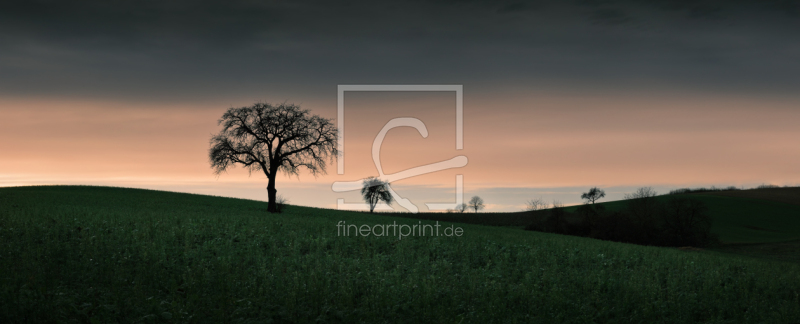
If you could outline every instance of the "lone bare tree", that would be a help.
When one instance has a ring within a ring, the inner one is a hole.
[[[365,200],[369,205],[371,214],[374,210],[378,202],[382,201],[390,205],[393,200],[393,198],[388,189],[388,183],[375,177],[369,177],[363,181],[363,185],[361,192]]]
[[[596,187],[592,187],[587,193],[583,193],[581,196],[582,199],[587,200],[587,202],[591,202],[593,204],[599,199],[605,197],[605,193],[603,190]]]
[[[275,181],[278,170],[288,175],[299,175],[299,167],[304,167],[314,176],[326,173],[325,164],[337,154],[336,129],[331,119],[327,119],[310,113],[293,104],[272,105],[268,103],[257,103],[251,106],[236,108],[229,108],[217,123],[223,127],[219,134],[211,136],[209,156],[212,169],[218,175],[227,170],[230,165],[240,164],[251,173],[261,169],[268,179],[268,212],[277,212]]]
[[[480,210],[481,210],[485,207],[483,199],[478,196],[473,196],[469,202],[468,204],[470,209],[472,209],[477,213],[479,209]]]
[[[534,211],[543,210],[547,208],[548,204],[541,198],[535,198],[537,199],[532,199],[527,202],[526,205],[526,210],[530,211]]]

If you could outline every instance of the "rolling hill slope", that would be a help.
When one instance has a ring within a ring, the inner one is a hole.
[[[705,202],[713,221],[712,232],[718,235],[723,244],[749,244],[787,242],[800,239],[800,204],[792,203],[800,200],[800,190],[796,188],[771,188],[747,190],[684,194]],[[547,210],[535,212],[496,213],[444,213],[397,214],[398,216],[419,219],[438,220],[474,224],[498,226],[524,227],[532,222],[535,217],[547,217]],[[627,205],[626,201],[597,202],[608,211],[624,210]],[[567,211],[576,212],[577,206],[566,207]],[[665,201],[672,196],[657,196],[657,199]]]
[[[726,244],[761,243],[785,242],[800,239],[800,204],[793,204],[786,201],[800,200],[800,191],[795,188],[780,188],[776,189],[760,189],[684,194],[690,197],[700,200],[705,203],[713,220],[712,232],[718,235],[721,241]],[[620,210],[626,207],[626,201],[613,201],[603,203],[607,210]],[[665,201],[672,196],[657,196],[660,200]],[[780,197],[777,199],[763,199],[768,197]],[[768,190],[772,193],[763,193]]]
[[[704,202],[708,207],[714,221],[712,231],[718,234],[723,243],[763,243],[782,242],[800,239],[800,206],[786,203],[768,200],[704,193],[705,194],[689,194]]]
[[[420,225],[434,222],[389,216],[289,206],[283,214],[266,214],[266,203],[237,199],[124,188],[48,186],[0,189],[0,322],[316,322],[378,322],[549,323],[632,322],[665,323],[685,322],[730,323],[800,322],[800,265],[713,254],[632,245],[497,227],[462,224],[463,236],[342,236],[336,225],[342,223],[373,226],[381,224]]]

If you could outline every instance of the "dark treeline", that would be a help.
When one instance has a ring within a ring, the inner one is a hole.
[[[671,195],[679,194],[694,193],[712,192],[721,191],[731,191],[740,190],[739,188],[732,186],[721,188],[716,187],[712,186],[711,188],[684,188],[672,190],[668,193]],[[758,187],[760,189],[766,187],[762,185]]]
[[[677,194],[696,193],[710,192],[725,191],[736,191],[743,190],[734,186],[722,187],[715,187],[713,186],[709,188],[702,187],[700,188],[684,188],[672,190],[668,193],[671,195]],[[781,186],[770,184],[763,184],[756,187],[755,189],[767,189],[782,188]],[[783,186],[783,188],[788,188],[791,186]]]
[[[640,191],[627,197],[627,205],[623,210],[607,211],[603,205],[587,204],[580,206],[574,212],[569,212],[562,207],[553,208],[542,212],[526,229],[530,230],[580,236],[613,241],[656,246],[688,246],[701,247],[711,245],[719,240],[710,232],[712,221],[704,202],[684,196],[671,196],[664,199],[657,199],[653,193]]]

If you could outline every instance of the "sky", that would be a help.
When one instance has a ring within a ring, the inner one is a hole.
[[[215,177],[208,161],[209,138],[220,129],[216,122],[227,109],[260,102],[295,103],[317,115],[337,120],[338,85],[461,85],[463,89],[463,149],[455,149],[456,98],[454,92],[346,92],[344,99],[346,145],[345,174],[337,174],[337,161],[329,161],[327,175],[279,176],[277,190],[293,204],[336,209],[338,198],[349,204],[361,202],[356,192],[336,193],[331,184],[378,175],[370,151],[376,134],[394,117],[413,117],[424,122],[429,133],[425,139],[412,127],[391,129],[381,146],[380,161],[387,174],[463,155],[469,160],[466,166],[400,180],[391,187],[425,211],[425,203],[455,202],[456,175],[462,175],[464,197],[483,196],[489,211],[518,211],[528,199],[540,198],[569,205],[581,203],[580,194],[595,186],[606,189],[608,200],[620,199],[640,186],[652,186],[661,194],[675,188],[709,186],[800,185],[800,90],[800,5],[795,1],[413,1],[200,1],[10,1],[0,12],[0,185],[83,184],[146,188],[266,200],[266,177],[237,168]]]

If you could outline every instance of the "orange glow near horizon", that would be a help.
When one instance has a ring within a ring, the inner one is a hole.
[[[777,99],[694,96],[671,98],[664,96],[595,96],[573,97],[537,94],[524,95],[501,100],[483,97],[471,98],[467,91],[464,103],[464,151],[455,151],[454,103],[452,94],[348,94],[346,98],[346,175],[337,175],[335,160],[328,165],[328,174],[316,178],[307,174],[279,179],[279,188],[354,180],[377,174],[369,152],[375,135],[391,117],[416,117],[425,122],[431,135],[424,139],[412,128],[392,130],[385,139],[380,156],[385,174],[466,154],[470,163],[464,168],[400,180],[401,185],[452,186],[455,174],[464,174],[467,188],[521,187],[540,188],[587,186],[625,186],[666,185],[690,187],[699,184],[738,185],[769,183],[781,185],[800,185],[800,128],[795,126],[800,119],[800,98]],[[209,167],[207,157],[209,135],[218,131],[216,121],[229,106],[216,103],[184,104],[123,103],[98,101],[21,99],[0,101],[0,151],[0,186],[137,181],[145,183],[202,183],[266,185],[265,177],[235,168],[216,179]],[[301,103],[302,107],[328,118],[336,117],[335,101],[328,99]]]

